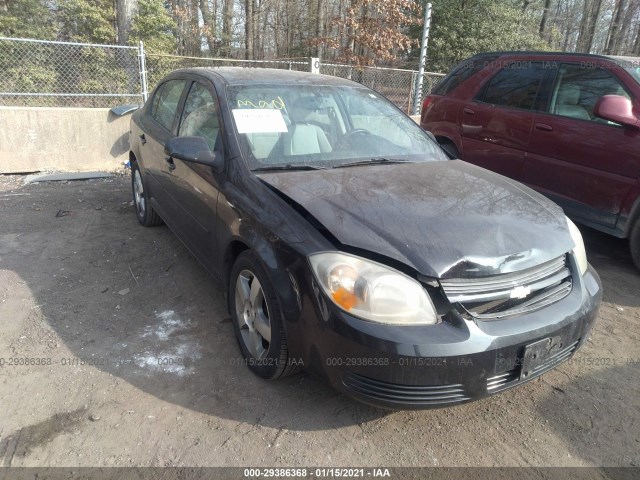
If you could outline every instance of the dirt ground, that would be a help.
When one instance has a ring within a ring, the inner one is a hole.
[[[24,177],[0,175],[0,465],[9,466],[465,466],[640,466],[640,272],[633,267],[626,242],[583,228],[590,261],[600,273],[604,287],[604,300],[592,338],[571,362],[523,386],[471,404],[430,411],[388,412],[369,408],[338,394],[312,375],[303,374],[270,383],[253,376],[239,361],[240,356],[221,290],[166,227],[147,229],[138,225],[130,199],[128,177],[64,183],[24,184]]]

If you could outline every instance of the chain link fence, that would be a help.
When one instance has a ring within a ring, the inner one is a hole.
[[[11,106],[66,107],[107,107],[125,103],[137,103],[141,101],[139,49],[133,47],[113,46],[63,42],[54,42],[0,37],[0,105]]]
[[[247,60],[216,58],[187,57],[181,56],[146,53],[146,65],[149,91],[151,91],[164,76],[174,70],[182,68],[213,67],[232,67],[255,68],[271,68],[300,71],[309,71],[310,67],[308,58],[285,59],[275,60]]]
[[[165,75],[174,70],[181,68],[235,66],[247,68],[273,68],[301,71],[318,71],[323,74],[350,79],[374,89],[389,99],[405,112],[411,113],[413,98],[418,72],[410,70],[370,67],[361,67],[321,62],[315,65],[311,64],[312,59],[302,58],[271,60],[248,60],[190,57],[145,53],[142,44],[137,47],[46,41],[0,37],[0,105],[7,106],[51,107],[111,107],[124,104],[141,104],[147,92],[152,90]],[[423,95],[428,94],[441,78],[442,74],[426,73],[423,84]]]
[[[347,65],[322,62],[320,66],[320,73],[352,80],[362,84],[382,94],[406,113],[410,114],[412,109],[418,72],[411,70],[375,67],[358,67]],[[433,88],[445,74],[432,73],[428,72],[424,74],[422,97],[430,93]]]

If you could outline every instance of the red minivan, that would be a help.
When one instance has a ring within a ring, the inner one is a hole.
[[[432,133],[449,155],[497,172],[530,186],[554,200],[577,222],[622,238],[629,238],[633,260],[640,269],[640,58],[566,53],[504,52],[479,54],[457,65],[434,89],[424,101],[421,116],[421,126]]]

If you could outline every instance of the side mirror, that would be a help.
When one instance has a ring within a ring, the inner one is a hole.
[[[606,120],[612,121],[626,126],[630,126],[640,128],[640,119],[634,114],[632,101],[623,96],[617,95],[605,95],[599,99],[594,108],[594,114]]]
[[[165,145],[164,151],[167,156],[184,161],[210,166],[219,171],[223,169],[224,161],[221,152],[212,152],[204,138],[195,136],[186,136],[184,137],[175,137],[169,140]]]

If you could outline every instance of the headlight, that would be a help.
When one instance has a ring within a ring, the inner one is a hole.
[[[577,226],[567,217],[566,218],[571,236],[575,244],[575,246],[573,250],[581,275],[583,275],[586,273],[588,266],[585,248],[582,236]]]
[[[355,316],[375,322],[398,325],[428,325],[438,323],[438,318],[435,309],[426,291],[417,281],[400,272],[380,264],[352,255],[335,252],[312,254],[309,259],[316,277],[325,292],[337,306]]]

